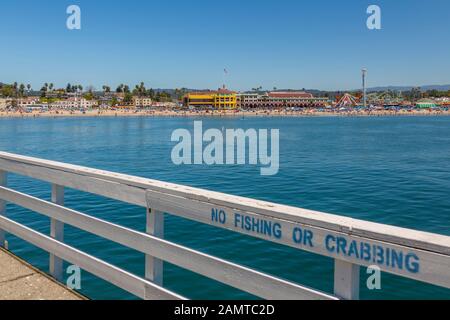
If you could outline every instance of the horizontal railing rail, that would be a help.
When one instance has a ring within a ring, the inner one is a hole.
[[[315,298],[334,299],[331,295],[324,294],[242,266],[172,243],[159,238],[92,217],[77,211],[24,194],[4,187],[0,187],[0,198],[29,210],[40,213],[64,223],[144,253],[148,254],[175,265],[200,274],[263,298],[270,299],[311,299]]]
[[[70,262],[91,273],[141,298],[150,299],[179,300],[184,300],[185,298],[139,277],[71,247],[4,217],[0,217],[0,227],[4,230],[42,249],[52,253],[65,260]]]
[[[3,185],[0,177],[0,200],[11,202],[50,217],[52,222],[52,239],[62,242],[61,224],[68,224],[142,252],[146,254],[146,278],[162,287],[162,260],[166,261],[261,297],[269,299],[331,299],[336,298],[359,299],[359,266],[377,266],[386,272],[444,287],[450,288],[450,237],[375,223],[215,192],[74,165],[0,152],[0,171],[14,173],[49,182],[54,186],[52,203],[29,196],[7,188],[5,178]],[[335,289],[333,296],[198,252],[163,240],[163,212],[193,220],[335,259]],[[100,220],[64,207],[57,186],[67,187],[103,196],[147,208],[147,234],[142,233]],[[61,255],[54,253],[53,263],[53,273],[60,272]],[[0,220],[0,229],[6,229],[3,225],[4,220]],[[0,216],[2,206],[0,201]]]

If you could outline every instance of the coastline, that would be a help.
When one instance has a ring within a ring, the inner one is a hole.
[[[215,112],[197,111],[146,111],[124,110],[110,110],[104,111],[90,110],[85,112],[79,111],[58,111],[36,112],[25,113],[17,112],[0,112],[0,118],[48,118],[71,117],[122,117],[126,116],[135,117],[237,117],[328,117],[361,117],[400,116],[450,116],[450,111],[421,110],[405,111],[407,110],[395,111],[358,111],[338,112],[332,111],[328,112],[310,111],[286,111],[268,110],[251,112],[247,111],[234,112],[234,111],[220,111]]]

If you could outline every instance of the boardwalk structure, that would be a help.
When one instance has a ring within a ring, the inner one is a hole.
[[[450,237],[370,222],[319,212],[153,180],[41,159],[0,152],[0,242],[2,245],[8,232],[50,253],[50,273],[56,279],[62,279],[62,260],[67,261],[143,299],[187,299],[182,296],[163,287],[163,261],[167,262],[226,284],[265,299],[359,299],[360,281],[360,266],[376,266],[385,272],[443,287],[450,288]],[[164,213],[171,214],[331,258],[335,259],[334,278],[334,292],[328,293],[301,285],[164,240]],[[64,191],[65,187],[103,196],[145,208],[147,216],[147,232],[143,233],[90,216],[78,211],[64,207]],[[69,225],[144,253],[146,257],[144,279],[74,248],[64,243],[64,224]],[[52,183],[52,201],[47,201],[7,188],[7,176],[9,172]],[[8,218],[5,203],[12,203],[49,217],[51,228],[50,235],[42,234]]]
[[[68,289],[53,279],[14,256],[5,250],[0,249],[0,300],[84,300],[84,298],[75,292]]]

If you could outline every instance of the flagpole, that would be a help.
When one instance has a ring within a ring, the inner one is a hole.
[[[225,80],[227,73],[226,67],[225,69],[224,67],[223,74],[223,89],[227,88],[226,87],[226,83],[225,85],[226,78]]]

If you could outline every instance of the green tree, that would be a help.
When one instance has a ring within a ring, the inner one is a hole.
[[[110,105],[113,106],[117,106],[119,102],[118,101],[116,97],[113,97],[110,102]]]
[[[19,89],[19,95],[20,97],[24,97],[25,93],[25,86],[24,84],[20,84]]]
[[[147,89],[147,96],[151,98],[151,99],[155,99],[155,93],[153,89],[151,87],[148,91]]]
[[[123,93],[124,86],[125,85],[121,84],[117,87],[116,92],[117,93]]]
[[[3,97],[10,98],[14,96],[15,94],[15,92],[13,86],[9,85],[4,85],[1,89],[1,94]]]
[[[44,98],[47,96],[48,88],[48,83],[45,83],[43,87],[42,87],[40,91],[41,93],[41,97]]]
[[[83,97],[87,100],[91,101],[92,100],[95,98],[93,92],[90,92],[86,93]]]
[[[104,84],[102,88],[104,93],[104,94],[109,93],[111,92],[111,88],[109,86],[105,85]]]
[[[125,104],[129,104],[133,102],[133,97],[131,93],[130,92],[126,92],[128,93],[125,93],[123,101]]]

